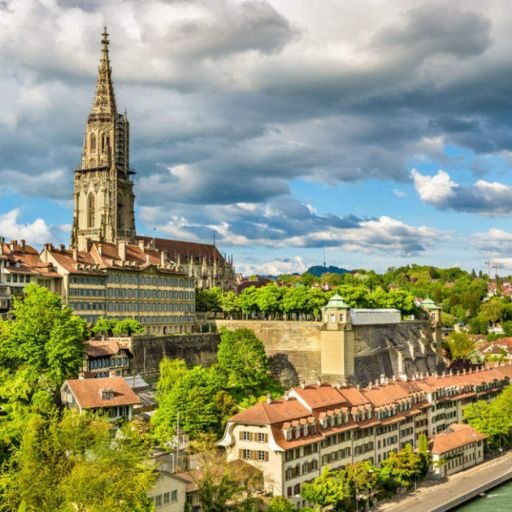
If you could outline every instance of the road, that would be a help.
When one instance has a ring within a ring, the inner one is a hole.
[[[392,512],[430,512],[436,510],[443,505],[460,496],[463,496],[471,491],[508,473],[512,473],[512,453],[508,453],[500,457],[470,469],[451,476],[447,481],[437,484],[419,487],[418,490],[392,502],[387,501],[377,506],[372,510],[379,512],[387,511]]]

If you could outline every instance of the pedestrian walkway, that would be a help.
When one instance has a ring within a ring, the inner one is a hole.
[[[391,501],[387,500],[376,506],[373,510],[380,512],[386,511],[393,512],[442,512],[451,508],[446,504],[455,503],[457,499],[462,503],[464,497],[483,486],[502,478],[512,478],[512,453],[508,453],[500,457],[479,465],[470,469],[451,476],[445,481],[438,483],[434,481],[428,481],[414,492],[395,498]]]

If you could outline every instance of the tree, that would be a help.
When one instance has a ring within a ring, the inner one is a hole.
[[[196,311],[205,312],[216,312],[221,311],[221,301],[222,291],[219,287],[215,287],[208,289],[201,289],[196,292]]]
[[[465,359],[469,359],[475,354],[475,344],[466,332],[457,332],[453,331],[449,336],[445,342],[443,343],[447,356],[451,361]]]
[[[506,309],[505,305],[501,299],[497,297],[493,297],[493,298],[486,302],[481,305],[479,315],[478,315],[481,320],[486,322],[495,323],[502,320]]]
[[[230,290],[222,295],[220,299],[220,306],[223,312],[231,316],[235,313],[241,311],[239,297],[235,292]]]
[[[172,390],[173,387],[183,378],[187,371],[187,367],[186,362],[182,359],[172,359],[165,357],[160,361],[159,368],[159,378],[157,384],[157,397],[159,400]]]
[[[398,452],[392,451],[386,459],[382,463],[379,477],[385,488],[390,490],[394,490],[398,488],[406,488],[411,487],[414,482],[423,476],[423,464],[422,457],[414,452],[410,444],[407,444],[403,449]]]
[[[226,462],[225,452],[217,447],[215,436],[202,433],[190,446],[195,453],[199,471],[195,479],[198,490],[198,494],[201,510],[212,512],[226,512],[230,511],[249,512],[260,510],[254,497],[256,491],[261,490],[263,483],[261,473],[250,465],[240,461]]]
[[[0,321],[0,366],[8,370],[3,379],[13,378],[17,371],[23,371],[26,379],[34,384],[31,392],[45,390],[53,396],[67,378],[76,376],[83,360],[83,342],[85,335],[85,323],[79,318],[73,315],[70,309],[62,306],[61,299],[46,288],[32,284],[26,287],[24,297],[15,299],[13,307],[13,320]],[[30,400],[31,395],[29,391],[25,397]]]
[[[267,512],[292,512],[296,511],[296,509],[291,502],[284,497],[280,496],[274,496],[271,500],[267,509]]]
[[[182,429],[193,438],[201,433],[210,432],[220,433],[223,419],[217,400],[218,393],[222,390],[223,381],[221,373],[214,367],[207,368],[196,366],[186,372],[178,382],[167,392],[160,396],[159,408],[152,418],[153,432],[155,439],[161,443],[173,441],[178,418]]]
[[[97,512],[108,510],[114,512],[150,511],[150,503],[147,493],[154,480],[153,469],[147,462],[148,451],[129,427],[124,428],[121,435],[112,440],[112,426],[106,419],[67,410],[61,418],[55,410],[46,418],[34,414],[27,423],[20,446],[0,472],[0,510],[10,511],[15,510],[46,512],[64,511]]]
[[[218,362],[221,368],[225,370],[229,378],[229,385],[242,388],[247,387],[255,388],[267,381],[269,376],[269,365],[268,360],[263,343],[258,339],[251,329],[243,329],[229,330],[225,329],[221,330],[221,341],[218,348],[217,357]]]
[[[141,323],[133,318],[126,318],[116,322],[113,328],[113,334],[116,336],[130,336],[134,334],[140,334],[144,332],[144,328]]]
[[[336,510],[344,504],[348,496],[343,478],[344,474],[343,470],[337,472],[333,471],[326,467],[322,472],[320,476],[316,478],[310,483],[304,483],[302,487],[301,495],[305,500],[321,507],[331,506]]]
[[[95,323],[91,329],[95,335],[100,335],[103,337],[112,335],[115,327],[118,322],[118,320],[111,318],[104,317],[100,317]]]

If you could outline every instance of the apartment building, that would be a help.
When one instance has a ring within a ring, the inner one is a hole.
[[[327,465],[334,470],[350,463],[367,460],[378,465],[393,451],[401,449],[408,443],[416,447],[421,433],[431,438],[451,425],[462,421],[464,406],[479,399],[492,400],[512,380],[512,364],[455,375],[439,375],[419,376],[410,380],[397,380],[383,379],[365,388],[349,386],[333,386],[326,384],[304,385],[290,389],[282,399],[260,403],[232,417],[219,444],[226,449],[228,461],[242,459],[259,469],[263,473],[266,490],[275,495],[283,495],[299,506],[305,505],[300,496],[302,485],[315,479]]]
[[[137,245],[128,244],[121,239],[116,243],[98,242],[89,242],[86,250],[68,249],[63,246],[55,247],[51,244],[46,244],[41,254],[41,260],[52,263],[62,277],[62,295],[65,303],[88,322],[93,324],[99,317],[124,318],[136,318],[145,328],[147,333],[156,335],[191,332],[195,321],[195,280],[184,273],[176,271],[166,252],[148,248],[142,242]]]

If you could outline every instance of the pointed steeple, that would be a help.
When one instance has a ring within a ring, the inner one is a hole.
[[[109,35],[106,26],[102,35],[101,44],[101,58],[98,70],[98,77],[95,96],[93,102],[91,114],[109,114],[113,116],[117,113],[114,91],[111,76],[111,68],[109,58]]]

